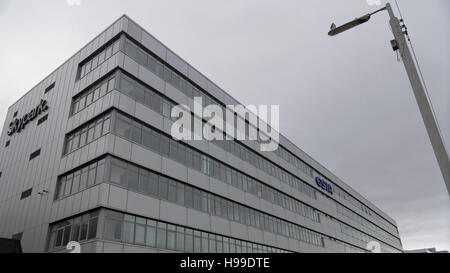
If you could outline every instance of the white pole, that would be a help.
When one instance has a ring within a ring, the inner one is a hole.
[[[435,119],[421,81],[418,74],[415,64],[413,60],[399,21],[395,16],[389,3],[387,2],[386,7],[390,17],[390,24],[401,56],[408,76],[421,114],[429,137],[437,160],[449,194],[450,196],[450,160],[441,136]]]

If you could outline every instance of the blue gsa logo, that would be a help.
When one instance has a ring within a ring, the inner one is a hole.
[[[319,177],[316,177],[315,180],[317,185],[324,190],[331,194],[333,194],[333,189],[331,185],[331,184],[328,183],[323,179]]]

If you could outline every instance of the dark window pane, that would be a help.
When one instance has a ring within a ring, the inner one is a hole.
[[[106,218],[105,223],[105,228],[104,235],[106,239],[116,240],[120,240],[121,239],[121,235],[122,223],[119,219]]]
[[[126,221],[124,222],[123,235],[123,241],[129,243],[133,243],[134,241],[134,223],[131,223]]]
[[[146,245],[148,246],[155,247],[156,245],[156,228],[152,226],[147,226],[146,235]]]
[[[125,54],[134,59],[136,58],[137,50],[137,49],[132,43],[127,40],[125,43],[124,48]]]
[[[139,182],[138,173],[138,168],[134,166],[130,165],[128,165],[128,188],[134,191],[137,191],[138,189]]]
[[[159,222],[158,224],[157,235],[157,247],[160,248],[166,248],[166,227],[167,225],[163,223]]]
[[[99,162],[99,166],[97,168],[96,179],[95,183],[98,184],[104,181],[104,175],[105,165],[104,163],[100,164]]]
[[[138,224],[136,225],[135,236],[135,243],[138,244],[144,245],[146,243],[145,240],[145,235],[146,229],[144,225],[140,225]]]
[[[159,190],[159,197],[164,198],[162,199],[167,199],[168,185],[168,179],[164,177],[160,177],[159,180],[158,188]]]
[[[149,180],[148,171],[141,169],[139,169],[139,192],[145,193],[146,194],[150,193],[150,185]]]
[[[126,186],[126,164],[116,160],[115,159],[113,163],[111,166],[111,181],[122,185],[125,186]]]
[[[80,191],[85,189],[87,185],[88,171],[88,167],[84,167],[86,168],[83,168],[81,174],[80,187]]]
[[[97,217],[89,220],[89,226],[88,239],[96,238],[97,232],[97,222],[98,218]]]
[[[117,134],[126,138],[129,138],[130,136],[130,124],[125,120],[119,117],[119,118],[116,119],[115,130],[115,131]]]
[[[63,246],[67,245],[70,239],[71,231],[71,226],[66,226],[64,229],[63,243],[62,241]]]
[[[139,123],[135,122],[133,122],[131,126],[131,140],[137,142],[137,143],[141,143],[141,127],[142,127]]]

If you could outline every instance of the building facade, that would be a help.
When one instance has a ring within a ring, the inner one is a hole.
[[[66,246],[69,241],[78,241],[83,252],[365,252],[369,242],[378,242],[381,252],[403,252],[395,221],[281,135],[278,149],[273,152],[261,152],[257,141],[175,141],[170,134],[173,120],[170,116],[172,106],[182,104],[193,107],[193,97],[202,97],[204,105],[217,104],[223,106],[239,103],[125,15],[114,23],[27,93],[9,108],[0,139],[0,237],[21,239],[23,252],[67,252]]]

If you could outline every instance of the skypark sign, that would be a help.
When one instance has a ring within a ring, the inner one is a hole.
[[[44,112],[48,110],[47,100],[41,99],[40,104],[33,109],[22,117],[23,118],[17,118],[10,123],[9,125],[9,129],[7,133],[10,136],[17,132],[19,132],[25,128],[26,124],[33,120],[38,116]]]

